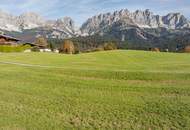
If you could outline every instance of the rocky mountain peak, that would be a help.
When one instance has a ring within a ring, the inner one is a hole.
[[[60,37],[72,37],[75,32],[74,21],[69,17],[65,17],[60,19],[54,20],[47,20],[41,16],[36,13],[32,12],[27,12],[22,14],[18,16],[14,16],[10,14],[0,11],[0,30],[8,31],[13,32],[11,31],[18,32],[24,32],[25,30],[36,29],[36,30],[41,29],[35,33],[45,30],[50,32],[54,32],[52,33],[58,35],[59,33]],[[43,32],[43,34],[45,33],[47,32]]]
[[[16,31],[20,30],[16,27],[15,28],[16,24],[15,17],[16,19],[16,17],[8,13],[1,10],[0,11],[0,29],[7,30],[8,29],[10,31],[18,30]]]
[[[74,26],[74,21],[69,17],[64,17],[60,19],[57,19],[56,24],[67,26],[70,28],[74,28],[75,24]]]
[[[169,13],[168,15],[164,16],[156,15],[148,9],[144,10],[145,11],[139,10],[134,11],[136,12],[130,12],[126,9],[123,9],[123,10],[112,12],[114,13],[107,13],[94,16],[86,21],[82,26],[81,29],[82,32],[91,35],[100,31],[101,32],[107,28],[111,26],[116,25],[115,23],[118,22],[126,23],[121,26],[121,28],[127,28],[128,25],[132,25],[141,28],[157,28],[162,27],[168,29],[182,29],[188,27],[190,27],[189,21],[182,15],[179,13]],[[125,25],[127,26],[122,26]]]
[[[163,16],[162,20],[164,24],[169,26],[171,28],[175,29],[176,28],[180,28],[187,27],[189,23],[189,22],[185,17],[185,16],[179,13],[169,13],[168,15],[164,16]]]
[[[76,29],[74,21],[69,17],[65,17],[55,20],[47,20],[37,14],[32,12],[28,12],[24,13],[19,16],[15,16],[0,10],[0,31],[7,31],[11,32],[13,31],[23,33],[27,30],[32,30],[30,29],[36,30],[36,34],[42,33],[39,35],[47,34],[48,32],[48,36],[56,38],[64,38],[81,35],[83,36],[92,35],[97,33],[102,34],[107,33],[107,31],[114,30],[120,31],[127,30],[133,28],[140,28],[141,30],[146,29],[152,29],[163,28],[168,30],[171,29],[179,29],[190,28],[190,22],[182,14],[178,13],[170,13],[164,16],[156,15],[148,9],[144,10],[138,10],[131,12],[127,9],[123,9],[110,13],[110,12],[97,15],[90,18],[82,25],[80,29]]]
[[[17,21],[21,28],[24,29],[30,29],[42,26],[44,26],[46,21],[39,15],[35,13],[31,12],[26,12],[28,13],[24,13],[17,17]]]

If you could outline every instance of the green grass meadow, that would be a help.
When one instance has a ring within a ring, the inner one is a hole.
[[[73,130],[71,129],[88,130],[100,129],[103,130],[148,130],[190,130],[190,54],[161,53],[138,51],[129,51],[120,50],[116,51],[99,52],[75,55],[70,55],[47,53],[0,53],[0,129],[5,130]]]

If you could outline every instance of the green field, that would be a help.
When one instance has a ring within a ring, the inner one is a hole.
[[[92,53],[75,55],[66,55],[46,53],[0,53],[0,129],[11,130],[58,130],[63,129],[67,130],[74,129],[105,129],[109,130],[113,129],[142,130],[190,130],[190,54],[159,53],[139,51],[125,51],[120,50],[114,51]]]

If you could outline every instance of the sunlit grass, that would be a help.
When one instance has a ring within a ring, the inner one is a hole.
[[[56,129],[119,129],[132,129],[136,130],[149,129],[175,129],[188,130],[190,126],[190,54],[159,53],[138,51],[122,51],[113,51],[73,55],[66,55],[46,53],[20,53],[0,54],[0,128],[5,129]],[[24,64],[24,65],[10,64],[2,63],[4,62],[11,62]],[[26,64],[35,66],[25,66]]]

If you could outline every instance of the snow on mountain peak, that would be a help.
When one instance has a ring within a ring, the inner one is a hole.
[[[20,31],[28,29],[38,28],[39,27],[43,27],[47,26],[62,30],[67,29],[70,33],[74,31],[74,21],[69,17],[65,17],[61,19],[49,21],[50,20],[45,20],[44,18],[37,14],[32,12],[28,12],[24,13],[19,16],[14,16],[5,12],[4,12],[0,10],[0,29],[8,31]]]
[[[65,17],[55,20],[47,20],[37,14],[32,12],[28,12],[24,13],[19,16],[14,16],[8,13],[1,10],[0,11],[0,30],[13,31],[18,32],[22,32],[26,30],[34,29],[34,28],[39,30],[41,31],[54,32],[50,35],[52,35],[56,37],[62,37],[63,35],[66,37],[78,36],[79,35],[83,36],[92,35],[96,33],[101,32],[101,33],[112,27],[115,28],[119,28],[120,30],[124,30],[133,27],[137,27],[142,29],[147,28],[160,28],[160,27],[168,29],[177,29],[190,28],[190,23],[182,14],[178,13],[169,13],[169,14],[165,16],[155,15],[149,9],[143,10],[145,11],[139,10],[134,11],[136,12],[130,12],[130,11],[126,9],[121,9],[123,10],[116,11],[112,13],[108,13],[96,15],[91,18],[90,18],[82,25],[80,29],[77,29],[73,20],[69,17]]]
[[[143,10],[145,11],[139,10],[134,11],[136,12],[130,12],[126,9],[123,9],[123,10],[112,12],[114,13],[107,13],[94,16],[93,17],[88,19],[82,26],[81,29],[82,33],[87,33],[90,35],[101,31],[122,21],[123,24],[122,24],[121,28],[126,28],[130,25],[131,25],[142,28],[157,28],[161,27],[169,29],[182,29],[188,27],[190,27],[189,21],[182,15],[179,13],[169,13],[169,14],[165,16],[155,15],[149,9]]]

